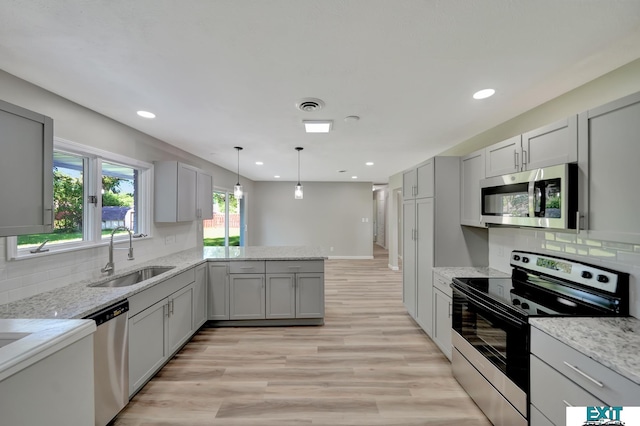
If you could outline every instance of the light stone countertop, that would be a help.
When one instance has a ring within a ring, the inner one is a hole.
[[[538,317],[529,319],[530,324],[585,355],[634,382],[640,385],[640,320],[632,317]]]
[[[191,249],[155,259],[132,267],[119,269],[113,276],[100,278],[99,280],[85,280],[73,283],[66,286],[7,304],[0,305],[0,318],[25,318],[80,319],[142,291],[178,274],[207,261],[275,260],[325,260],[326,256],[321,248],[310,247],[268,246],[251,246],[249,247],[206,247],[202,249]],[[174,269],[134,285],[117,288],[100,288],[91,286],[126,274],[132,271],[151,266],[173,266]]]
[[[510,277],[510,274],[488,267],[434,267],[433,271],[446,278],[450,281],[455,277],[462,278],[485,277]]]
[[[10,319],[0,319],[0,341],[5,345],[0,347],[0,381],[28,367],[73,343],[95,332],[96,326],[94,320]]]

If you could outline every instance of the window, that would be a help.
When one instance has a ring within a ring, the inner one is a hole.
[[[127,158],[100,150],[55,138],[53,160],[54,188],[54,231],[50,234],[34,234],[8,238],[9,257],[14,259],[31,256],[36,249],[44,243],[49,252],[71,250],[99,244],[104,240],[109,238],[113,230],[121,226],[131,229],[135,233],[149,234],[150,220],[149,194],[151,190],[150,164]],[[115,235],[128,233],[122,229]]]
[[[205,246],[240,246],[244,245],[243,219],[244,199],[237,200],[233,194],[234,193],[217,191],[213,193],[213,204],[214,208],[213,219],[204,221],[204,227],[203,234]]]

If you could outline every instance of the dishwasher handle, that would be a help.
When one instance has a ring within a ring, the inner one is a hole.
[[[85,317],[85,319],[90,319],[95,321],[97,327],[104,323],[124,314],[129,311],[129,303],[127,299],[105,308],[97,312]]]

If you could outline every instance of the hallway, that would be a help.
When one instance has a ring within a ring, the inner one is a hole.
[[[250,425],[272,426],[303,425],[428,425],[489,426],[489,422],[452,377],[449,362],[407,314],[402,304],[401,272],[389,271],[386,250],[374,245],[374,260],[327,260],[325,264],[326,323],[323,327],[203,328],[131,402],[115,421],[115,426],[188,425]]]

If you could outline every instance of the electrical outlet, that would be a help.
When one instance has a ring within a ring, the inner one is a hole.
[[[165,245],[175,244],[175,235],[165,236]]]

